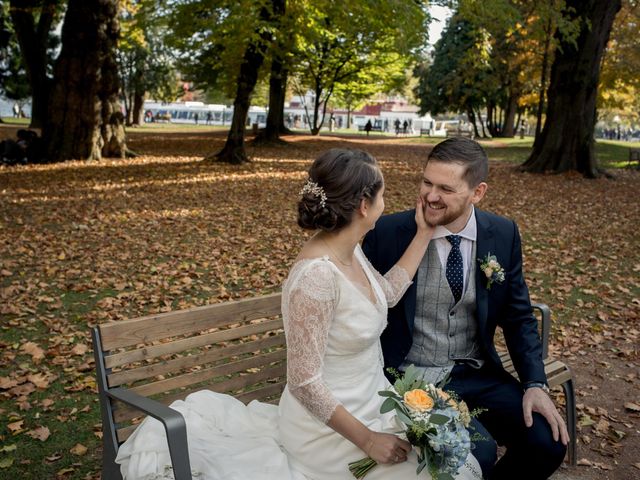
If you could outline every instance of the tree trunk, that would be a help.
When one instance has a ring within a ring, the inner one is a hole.
[[[143,112],[144,100],[144,96],[145,92],[140,92],[138,89],[134,94],[133,106],[132,119],[132,125],[136,126],[140,126],[142,124]]]
[[[482,121],[481,116],[480,118],[480,123],[482,131],[482,134],[483,138],[489,138],[490,136],[490,134],[487,134],[487,132],[485,128],[485,122]]]
[[[259,40],[250,41],[244,54],[238,78],[232,121],[225,145],[220,152],[206,157],[205,161],[217,161],[235,164],[239,164],[249,161],[245,148],[244,138],[245,134],[245,126],[250,105],[250,99],[258,79],[258,73],[264,61],[264,53],[265,45],[271,40],[271,34],[262,25],[258,32]],[[269,21],[271,16],[267,8],[263,6],[260,11],[260,18],[264,21]]]
[[[286,71],[282,56],[282,51],[285,47],[280,41],[278,46],[275,50],[271,64],[269,84],[269,108],[266,121],[266,127],[256,139],[256,141],[263,142],[278,142],[281,129],[284,128],[284,105],[286,90]],[[285,0],[273,0],[274,15],[274,19],[278,20],[284,15],[285,9]]]
[[[47,49],[50,32],[59,0],[10,0],[10,14],[21,52],[25,62],[25,66],[29,80],[32,97],[32,107],[31,128],[39,128],[43,126],[47,111],[47,105],[50,88],[50,82],[47,76]],[[39,12],[38,24],[36,26],[34,13]]]
[[[496,120],[496,136],[502,137],[503,135],[504,119],[505,110],[503,108],[499,107],[499,114],[497,119]]]
[[[480,109],[477,114],[475,112],[472,107],[472,111],[474,112],[474,118],[477,119],[480,125],[482,132],[482,137],[484,138],[488,138],[487,131],[486,133],[485,126],[485,122],[483,122],[482,117],[482,113]]]
[[[477,126],[475,113],[471,107],[467,110],[468,121],[472,124],[475,138],[479,138],[480,137]]]
[[[560,40],[560,47],[557,51],[551,70],[550,83],[547,95],[547,114],[544,127],[539,138],[535,140],[532,153],[522,166],[525,171],[540,173],[548,171],[559,172],[575,170],[590,178],[598,176],[599,172],[595,153],[594,130],[596,119],[596,106],[597,90],[602,56],[607,44],[614,19],[621,6],[621,0],[569,0],[566,7],[574,9],[574,16],[581,18],[583,27],[574,45]]]
[[[132,125],[132,112],[133,96],[126,94],[126,90],[123,89],[123,93],[122,97],[123,101],[123,105],[125,112],[125,124],[127,127]]]
[[[321,87],[317,87],[315,91],[314,101],[313,108],[313,121],[310,125],[310,130],[311,134],[315,136],[319,134],[322,124],[318,125],[319,113],[322,91],[323,91]],[[319,82],[317,80],[316,84],[317,86]]]
[[[282,94],[280,97],[280,104],[276,107],[281,110],[279,130],[280,134],[290,134],[293,132],[285,125],[284,108],[286,97],[286,89],[288,80],[289,72],[289,68],[284,66],[281,74],[282,82]]]
[[[502,137],[509,138],[514,137],[515,133],[515,118],[517,111],[517,97],[515,94],[511,94],[509,97],[506,109],[504,113],[504,119],[502,125]]]
[[[489,130],[489,134],[493,137],[497,136],[496,135],[495,124],[495,107],[493,103],[488,103],[487,108],[487,129]]]
[[[271,66],[269,96],[269,108],[266,121],[266,126],[259,136],[256,140],[262,142],[278,142],[281,129],[284,125],[284,104],[286,84],[283,84],[282,71],[283,73],[283,66],[280,59],[274,58]]]
[[[546,35],[542,62],[541,75],[541,80],[538,103],[536,113],[536,120],[535,141],[539,139],[542,127],[542,117],[544,106],[546,86],[549,57],[549,51],[552,32],[552,23],[550,18],[549,20],[545,31]]]
[[[60,161],[72,159],[97,160],[103,157],[124,157],[126,148],[124,139],[123,116],[118,101],[118,79],[115,52],[119,29],[117,17],[119,0],[69,0],[62,31],[62,49],[54,68],[54,78],[48,108],[48,113],[43,129],[43,136],[49,161]]]

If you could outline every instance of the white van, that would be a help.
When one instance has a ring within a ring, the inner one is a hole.
[[[447,137],[447,131],[457,131],[460,124],[460,120],[445,120],[443,121],[436,121],[435,123],[433,133],[432,131],[431,136],[438,137]]]

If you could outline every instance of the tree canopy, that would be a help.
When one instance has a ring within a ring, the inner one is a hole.
[[[611,37],[603,60],[599,91],[598,105],[600,109],[600,118],[613,124],[613,117],[618,116],[627,126],[640,123],[640,37],[638,33],[640,26],[640,2],[636,0],[623,0],[620,12],[616,17],[611,32]]]
[[[312,134],[317,133],[324,120],[329,101],[337,87],[341,92],[362,97],[371,83],[386,87],[397,81],[399,72],[403,72],[418,59],[426,44],[429,18],[425,6],[419,2],[401,2],[387,0],[378,2],[353,1],[345,5],[330,1],[305,3],[299,2],[303,10],[296,18],[296,69],[294,73],[294,87],[301,97],[308,91],[313,92],[313,102],[310,120]]]
[[[7,98],[14,100],[24,100],[30,96],[31,92],[26,71],[10,18],[9,11],[9,5],[3,2],[0,6],[0,93]]]
[[[344,4],[326,0],[113,0],[121,30],[114,46],[109,35],[104,37],[108,50],[99,54],[109,66],[113,55],[117,77],[108,90],[116,89],[128,124],[139,123],[144,99],[150,96],[159,101],[173,101],[180,92],[180,84],[189,85],[205,99],[234,102],[234,117],[229,135],[229,146],[218,159],[245,161],[244,140],[248,108],[259,92],[262,103],[270,103],[266,135],[273,139],[284,129],[282,111],[286,92],[296,94],[307,101],[307,118],[311,133],[318,134],[331,108],[342,107],[352,111],[378,93],[403,90],[409,84],[407,71],[418,77],[416,92],[423,113],[440,114],[451,112],[466,114],[480,136],[513,136],[523,117],[535,115],[537,140],[550,116],[550,98],[558,99],[559,84],[551,76],[557,63],[569,61],[565,51],[580,51],[580,41],[601,31],[586,11],[601,4],[595,0],[586,3],[573,0],[462,0],[442,2],[455,10],[430,57],[425,54],[430,19],[426,2],[406,0],[356,0]],[[0,86],[7,97],[21,98],[33,91],[33,126],[41,126],[43,118],[51,112],[50,88],[63,85],[53,66],[59,52],[59,25],[72,4],[71,0],[11,0],[0,8]],[[621,15],[610,17],[616,21],[608,50],[594,75],[601,82],[597,99],[603,121],[619,118],[630,124],[639,118],[638,0],[623,0]],[[101,128],[105,123],[86,122],[87,129]],[[600,56],[605,45],[592,51]]]

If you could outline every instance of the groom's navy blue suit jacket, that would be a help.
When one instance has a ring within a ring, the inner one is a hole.
[[[477,234],[476,259],[484,259],[488,254],[495,255],[505,272],[505,281],[501,284],[494,283],[487,290],[487,279],[477,263],[475,276],[477,316],[479,338],[486,360],[503,369],[494,345],[494,336],[497,325],[501,327],[515,368],[523,384],[532,381],[546,382],[542,357],[542,347],[538,332],[537,321],[532,313],[528,290],[523,277],[521,243],[517,225],[512,221],[476,208]],[[384,274],[399,260],[416,233],[415,209],[381,217],[373,230],[368,233],[363,244],[364,252],[376,269]],[[388,325],[381,337],[385,366],[398,368],[408,353],[412,343],[416,302],[416,285],[415,281],[408,289],[400,303],[390,310],[388,316]]]

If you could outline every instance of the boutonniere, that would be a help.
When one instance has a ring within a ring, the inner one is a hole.
[[[494,282],[501,284],[505,281],[505,275],[503,267],[499,263],[495,255],[491,255],[490,252],[482,259],[477,259],[480,263],[480,267],[482,271],[485,275],[487,279],[487,290],[490,290],[493,283]]]

